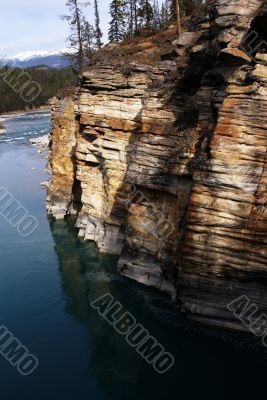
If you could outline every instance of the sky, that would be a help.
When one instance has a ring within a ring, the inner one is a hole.
[[[67,13],[66,5],[66,0],[0,0],[0,7],[1,11],[0,16],[0,53],[10,57],[20,52],[40,50],[58,50],[67,46],[66,39],[69,33],[68,26],[66,22],[60,20],[60,15]],[[102,29],[104,33],[104,39],[107,40],[107,36],[109,19],[109,13],[108,0],[99,0],[99,5]],[[94,15],[92,7],[88,7],[86,14],[89,21],[94,22]]]

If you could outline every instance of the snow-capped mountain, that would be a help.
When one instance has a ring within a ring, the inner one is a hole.
[[[66,48],[58,51],[32,51],[34,52],[28,51],[19,53],[11,57],[4,56],[0,56],[1,64],[17,66],[23,68],[27,68],[36,67],[40,65],[58,69],[66,67],[69,65],[69,62],[65,56],[66,53],[71,53],[74,51]]]

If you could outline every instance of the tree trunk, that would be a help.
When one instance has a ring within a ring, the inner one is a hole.
[[[176,7],[177,23],[177,36],[179,37],[181,33],[181,23],[180,8],[179,0],[176,0]]]
[[[131,0],[130,3],[130,37],[132,38],[134,35],[134,7],[133,0]]]
[[[150,15],[149,2],[150,1],[146,0],[145,6],[146,12],[146,29],[149,30],[150,28]]]
[[[135,0],[134,5],[134,35],[136,35],[138,30],[138,24],[137,9],[137,5]]]
[[[84,63],[83,44],[82,40],[81,23],[81,19],[79,9],[78,1],[76,0],[75,1],[75,11],[77,27],[77,34],[78,38],[79,54],[80,71],[81,73],[84,67]]]

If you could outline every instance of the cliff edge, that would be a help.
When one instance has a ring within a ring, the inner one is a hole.
[[[175,27],[152,38],[138,39],[132,43],[108,46],[97,55],[95,62],[81,77],[75,95],[63,99],[55,98],[52,103],[52,140],[50,154],[52,177],[47,199],[48,213],[59,219],[69,214],[78,215],[76,224],[80,238],[95,241],[100,251],[119,255],[118,270],[125,276],[168,293],[176,298],[182,310],[193,318],[212,325],[247,330],[246,326],[231,313],[228,304],[243,295],[258,305],[261,312],[267,313],[267,294],[266,290],[267,264],[266,234],[267,230],[266,193],[267,171],[266,163],[267,149],[267,34],[266,30],[267,12],[260,0],[217,0],[210,3],[201,16],[195,16],[188,24],[190,29],[175,40]]]

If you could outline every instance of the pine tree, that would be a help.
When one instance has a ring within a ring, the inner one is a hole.
[[[109,40],[112,42],[118,42],[125,39],[127,34],[127,30],[125,24],[125,10],[126,4],[124,0],[112,0],[110,7],[111,20],[110,24],[109,35]]]
[[[97,39],[97,34],[95,28],[84,18],[83,17],[82,24],[82,37],[84,56],[85,62],[88,64],[90,61],[91,57],[95,50],[98,46]]]
[[[153,10],[151,4],[149,0],[139,0],[139,5],[137,13],[138,17],[138,24],[139,28],[144,28],[142,29],[150,30],[151,28],[151,24],[153,16]]]
[[[167,28],[170,22],[171,17],[170,16],[170,9],[168,0],[162,3],[162,5],[160,15],[161,24],[161,28],[163,29]]]
[[[71,29],[71,33],[68,39],[70,43],[71,47],[78,50],[78,55],[74,61],[79,71],[81,71],[84,67],[84,55],[82,35],[82,26],[83,12],[82,7],[88,5],[88,3],[81,4],[78,0],[68,0],[66,4],[69,10],[70,14],[68,15],[64,15],[60,18],[67,21]]]
[[[99,13],[98,0],[94,0],[95,18],[95,31],[97,46],[99,48],[101,48],[103,44],[101,38],[102,40],[103,35],[102,31],[100,27],[100,20]]]
[[[137,35],[138,29],[138,12],[137,1],[138,0],[134,1],[134,35]]]
[[[134,36],[136,29],[134,27],[134,23],[135,19],[134,17],[135,5],[135,1],[133,0],[129,0],[128,5],[129,24],[129,37],[133,38],[132,37]]]
[[[137,14],[138,10],[137,9],[137,5],[138,1],[134,0],[127,0],[129,1],[125,1],[124,10],[124,17],[127,22],[126,36],[132,38],[135,36],[138,30],[138,18]]]
[[[168,19],[168,23],[174,23],[176,20],[176,0],[165,0],[162,5],[163,8],[165,13],[166,19],[167,21]],[[180,0],[180,2],[183,2],[183,0]],[[188,0],[191,1],[193,0]]]
[[[162,27],[161,15],[160,11],[159,4],[158,0],[153,0],[152,13],[152,27],[153,31],[156,31],[161,29]]]

